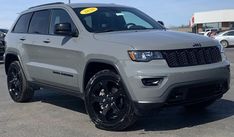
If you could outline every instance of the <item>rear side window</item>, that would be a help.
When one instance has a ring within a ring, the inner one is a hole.
[[[40,34],[48,34],[49,26],[49,21],[50,11],[48,10],[44,10],[42,11],[38,11],[34,13],[29,27],[29,33]]]
[[[27,33],[30,20],[30,19],[32,15],[32,13],[26,13],[28,14],[23,14],[18,20],[15,26],[14,27],[13,31],[11,32],[22,33]]]

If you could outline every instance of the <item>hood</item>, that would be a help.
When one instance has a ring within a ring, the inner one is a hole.
[[[189,48],[193,48],[194,43],[195,44],[201,44],[203,48],[204,47],[218,45],[215,41],[210,38],[202,36],[196,34],[177,32],[172,31],[156,30],[146,30],[142,31],[134,31],[116,32],[104,33],[94,34],[94,38],[98,40],[109,42],[111,42],[128,45],[133,47],[134,49],[139,50],[164,50]]]

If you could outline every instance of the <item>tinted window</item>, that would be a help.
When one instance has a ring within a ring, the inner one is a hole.
[[[86,29],[90,32],[99,33],[103,32],[118,31],[136,30],[151,29],[164,29],[160,24],[142,12],[138,10],[133,8],[115,7],[107,7],[91,8],[85,7],[87,8],[75,8],[74,10]]]
[[[229,31],[231,32],[226,33],[227,36],[234,36],[234,31]]]
[[[70,23],[73,31],[76,31],[76,28],[72,20],[69,15],[65,10],[59,9],[54,9],[53,11],[52,9],[51,18],[50,30],[49,32],[50,34],[54,34],[55,26],[56,24],[63,23]]]
[[[26,33],[28,31],[28,27],[32,13],[29,13],[22,15],[18,20],[13,30],[13,32],[20,33]]]
[[[49,18],[50,12],[47,10],[42,10],[44,11],[39,11],[34,13],[31,21],[29,29],[29,33],[44,34],[48,34],[49,26]]]

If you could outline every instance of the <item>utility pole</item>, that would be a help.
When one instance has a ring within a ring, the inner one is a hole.
[[[71,0],[68,1],[70,5],[71,1]]]

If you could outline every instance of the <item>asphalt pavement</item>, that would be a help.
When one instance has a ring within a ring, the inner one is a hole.
[[[33,101],[29,103],[15,103],[10,99],[7,88],[5,71],[4,70],[4,64],[0,63],[0,137],[151,137],[149,136],[156,137],[234,137],[234,97],[233,74],[231,77],[231,88],[225,96],[206,110],[194,113],[188,112],[187,113],[183,107],[166,108],[156,115],[151,117],[140,118],[134,126],[123,132],[110,132],[97,129],[90,120],[86,113],[84,104],[82,100],[75,97],[52,91],[41,90],[36,92]],[[234,48],[229,48],[225,51],[232,65],[234,62]],[[232,73],[234,71],[233,64],[231,68]]]

